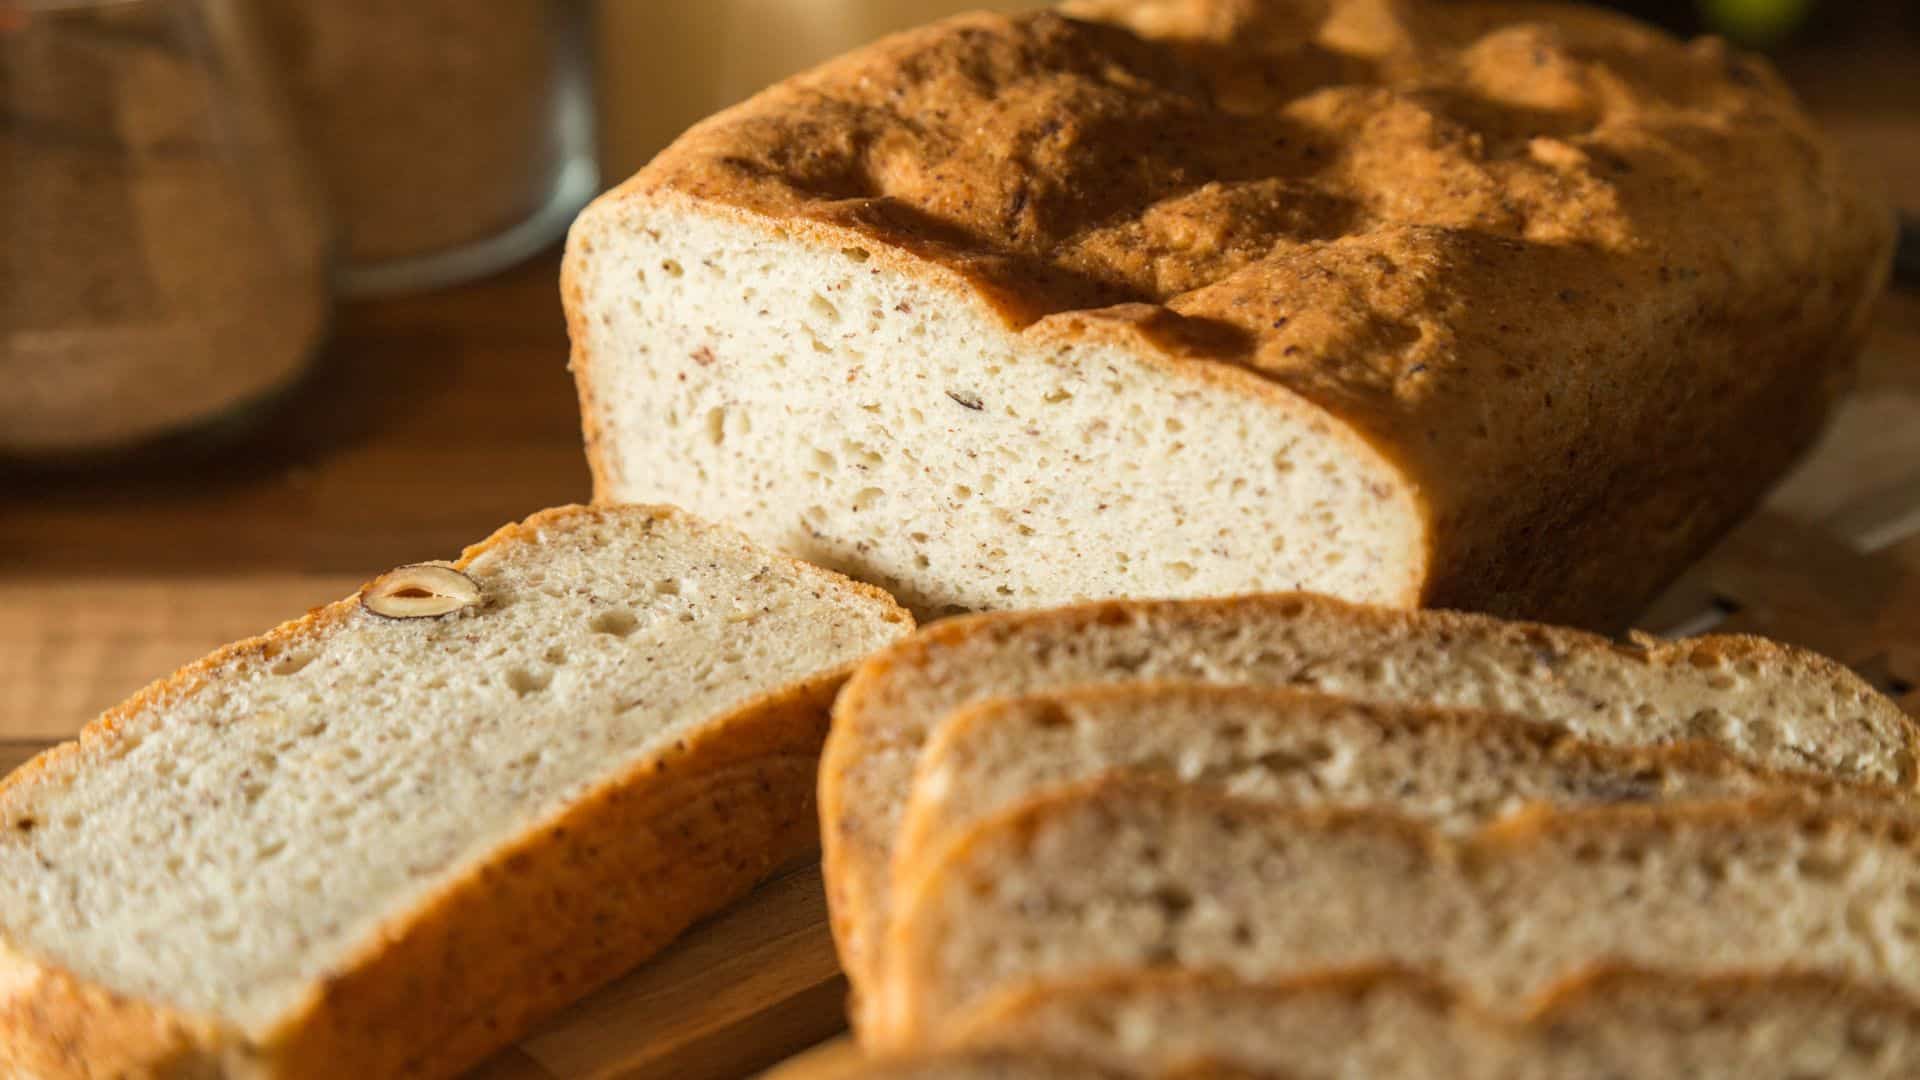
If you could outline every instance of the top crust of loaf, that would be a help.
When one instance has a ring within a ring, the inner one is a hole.
[[[657,862],[655,879],[693,892],[738,890],[777,867],[767,864],[808,848],[805,824],[763,822],[743,810],[728,821],[684,777],[746,778],[761,793],[805,791],[812,784],[813,754],[824,737],[825,714],[849,668],[843,666],[745,700],[674,746],[643,757],[511,840],[503,853],[516,872],[502,875],[490,862],[436,888],[412,909],[396,913],[322,985],[316,985],[261,1043],[226,1020],[115,992],[18,947],[0,926],[0,1073],[55,1080],[101,1077],[302,1079],[394,1071],[402,1056],[411,1075],[449,1075],[466,1068],[566,995],[584,993],[619,971],[600,971],[592,949],[658,945],[704,911],[683,910],[710,898],[691,895],[632,913],[625,926],[594,943],[580,936],[553,943],[553,983],[525,987],[494,1016],[447,1016],[444,1002],[412,997],[409,963],[446,963],[437,950],[470,938],[501,940],[526,909],[552,895],[609,893],[611,884],[594,878],[618,864],[610,850],[622,844]],[[91,759],[112,754],[131,723],[201,692],[237,666],[286,654],[361,617],[359,592],[252,638],[230,644],[148,686],[88,724],[77,739],[43,752],[0,782],[0,822],[12,822],[43,787],[56,788]],[[519,543],[537,544],[543,532],[613,519],[698,521],[669,506],[565,506],[542,511],[464,549],[455,570]],[[808,564],[774,555],[905,633],[914,622],[883,590]],[[479,987],[501,974],[490,956],[466,956],[460,977]],[[639,834],[678,811],[687,815],[658,839]],[[418,1046],[421,1029],[448,1035],[433,1046]],[[589,952],[564,955],[576,943]],[[476,1037],[477,1020],[490,1028]]]
[[[1396,464],[1433,527],[1424,602],[1594,625],[1621,621],[1750,503],[1814,435],[1845,375],[1887,271],[1892,217],[1820,137],[1767,64],[1709,40],[1685,45],[1622,18],[1553,4],[1420,4],[1402,0],[1084,0],[1059,13],[965,16],[883,41],[778,86],[700,125],[581,219],[567,273],[578,325],[577,267],[603,229],[646,228],[650,209],[668,205],[759,221],[780,236],[937,281],[1039,341],[1116,341],[1203,380],[1251,372],[1329,413]],[[1646,558],[1620,559],[1620,535],[1634,536]],[[594,357],[575,357],[585,394]]]

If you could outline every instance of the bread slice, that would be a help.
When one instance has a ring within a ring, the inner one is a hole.
[[[1812,438],[1844,381],[1891,263],[1892,217],[1762,60],[1572,6],[1322,0],[1114,0],[1052,13],[965,16],[880,42],[785,83],[700,125],[574,224],[562,283],[597,497],[675,503],[742,527],[760,540],[889,588],[919,614],[1032,607],[1114,596],[1200,596],[1300,587],[1370,602],[1454,606],[1593,626],[1621,623],[1749,507]]]
[[[1900,789],[1846,784],[1820,774],[1771,772],[1699,743],[1628,748],[1589,742],[1554,726],[1487,712],[1422,706],[1365,704],[1310,691],[1242,686],[1169,683],[1123,683],[989,700],[957,709],[935,732],[920,760],[897,846],[890,888],[908,895],[918,875],[973,825],[1044,791],[1122,772],[1304,806],[1385,807],[1446,832],[1468,832],[1527,804],[1596,805],[1790,795],[1875,807],[1904,797]]]
[[[453,563],[408,568],[262,637],[232,645],[148,688],[0,785],[0,1074],[37,1078],[448,1076],[508,1041],[543,1013],[613,977],[814,844],[810,790],[829,701],[851,662],[911,629],[909,617],[880,591],[758,549],[736,534],[661,507],[555,509],[503,529]]]
[[[1492,1011],[1512,1012],[1557,981],[1602,963],[1702,975],[1779,972],[1820,974],[1911,997],[1920,993],[1920,839],[1911,813],[1868,814],[1763,802],[1544,810],[1505,819],[1477,834],[1455,839],[1389,812],[1313,809],[1227,798],[1188,787],[1110,780],[1043,795],[975,829],[903,898],[889,938],[881,1009],[870,1012],[863,1036],[881,1048],[923,1044],[1002,993],[1033,984],[1135,968],[1220,969],[1253,981],[1365,966],[1405,967],[1456,984],[1469,999]]]
[[[1769,770],[1816,772],[1910,788],[1915,780],[1916,723],[1840,665],[1801,650],[1748,637],[1615,641],[1571,631],[1463,614],[1382,610],[1303,593],[1207,601],[1112,602],[1051,611],[980,616],[937,624],[862,665],[837,704],[820,783],[828,891],[842,959],[857,989],[871,979],[877,942],[888,917],[888,873],[916,762],[928,734],[953,710],[974,701],[1081,684],[1172,679],[1312,688],[1362,701],[1419,703],[1492,710],[1559,725],[1591,742],[1634,747],[1703,741]]]
[[[1303,1080],[1596,1080],[1630,1077],[1706,1080],[1804,1080],[1811,1077],[1907,1078],[1920,1069],[1920,1006],[1910,999],[1819,976],[1686,976],[1620,969],[1586,973],[1556,987],[1511,1018],[1488,1014],[1442,983],[1404,970],[1376,969],[1253,983],[1220,972],[1137,971],[1034,986],[999,998],[961,1028],[941,1033],[951,1043],[973,1047],[1040,1048],[1125,1067],[1146,1078],[1200,1057]]]

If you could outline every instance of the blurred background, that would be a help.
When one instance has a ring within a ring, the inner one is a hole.
[[[453,554],[506,520],[588,495],[557,291],[557,245],[570,218],[590,196],[627,177],[689,123],[790,73],[879,35],[964,9],[1033,7],[1013,0],[0,0],[0,753],[64,735],[145,680],[216,644],[343,593],[386,565]],[[1818,116],[1911,213],[1920,212],[1920,5],[1908,0],[1621,0],[1621,6],[1682,33],[1719,32],[1772,55]],[[1875,396],[1870,377],[1868,472],[1890,476],[1920,457],[1920,408]],[[1907,297],[1890,304],[1876,356],[1920,352],[1920,316]],[[1828,493],[1803,484],[1793,509],[1817,517]]]

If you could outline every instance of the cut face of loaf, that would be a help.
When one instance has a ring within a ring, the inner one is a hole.
[[[324,1076],[449,1075],[508,1041],[536,1018],[638,962],[686,926],[812,848],[810,789],[828,701],[849,664],[910,629],[909,616],[876,590],[753,547],[740,536],[664,508],[553,510],[502,530],[455,563],[381,577],[362,594],[218,653],[145,691],[0,786],[0,1073],[41,1077],[144,1075]]]
[[[936,726],[954,709],[986,699],[1093,683],[1177,680],[1314,689],[1360,701],[1414,703],[1489,710],[1558,725],[1593,743],[1643,747],[1703,741],[1762,768],[1912,787],[1915,725],[1900,709],[1836,663],[1803,651],[1751,638],[1713,637],[1683,641],[1622,643],[1572,631],[1444,612],[1396,612],[1302,594],[1184,602],[1118,602],[1051,611],[974,617],[935,625],[862,666],[839,701],[822,771],[821,805],[828,891],[844,964],[857,989],[871,979],[888,912],[889,871],[920,750]]]
[[[1310,692],[1240,686],[1123,683],[986,701],[957,710],[939,727],[923,753],[900,833],[890,887],[909,894],[921,868],[930,865],[971,826],[1050,788],[1071,786],[1117,772],[1204,787],[1225,794],[1307,806],[1384,807],[1453,834],[1470,831],[1526,804],[1591,805],[1720,799],[1791,793],[1876,807],[1905,794],[1894,789],[1842,785],[1821,774],[1772,773],[1700,744],[1624,748],[1581,740],[1556,727],[1492,713],[1411,705],[1370,705]]]
[[[989,308],[882,258],[851,259],[843,243],[670,199],[603,240],[581,282],[584,303],[601,315],[582,324],[579,368],[601,499],[667,501],[740,525],[761,541],[883,586],[922,617],[1123,595],[1214,595],[1301,583],[1358,600],[1411,606],[1425,574],[1426,526],[1405,481],[1342,424],[1243,371],[1175,368],[1121,342],[1054,340],[1009,331]],[[607,222],[590,216],[580,227],[583,238]]]
[[[1224,974],[1140,971],[1038,986],[1001,996],[960,1030],[942,1033],[956,1045],[1044,1048],[1127,1067],[1142,1077],[1159,1077],[1186,1060],[1208,1058],[1298,1080],[1597,1080],[1626,1077],[1708,1080],[1805,1080],[1812,1077],[1909,1078],[1920,1065],[1920,1011],[1911,1000],[1816,976],[1702,977],[1616,970],[1576,978],[1554,989],[1516,1019],[1488,1014],[1443,985],[1407,971],[1371,971],[1251,984]]]
[[[1853,359],[1889,263],[1892,218],[1761,61],[1569,6],[1259,0],[1116,1],[1016,16],[968,15],[883,41],[777,86],[691,130],[635,178],[582,213],[571,232],[563,284],[590,458],[600,499],[676,502],[892,590],[921,614],[1031,607],[1121,595],[1197,596],[1304,587],[1369,602],[1450,606],[1599,626],[1623,621],[1750,506],[1815,434]]]
[[[1037,798],[973,831],[902,900],[885,959],[883,1025],[864,1033],[880,1046],[921,1045],[1004,993],[1035,984],[1137,968],[1220,970],[1254,981],[1373,966],[1405,967],[1453,984],[1484,1010],[1509,1013],[1562,978],[1605,964],[1697,974],[1812,973],[1912,996],[1920,995],[1920,850],[1909,815],[1830,812],[1764,802],[1538,811],[1457,840],[1383,811],[1323,811],[1228,799],[1189,788],[1110,781]]]

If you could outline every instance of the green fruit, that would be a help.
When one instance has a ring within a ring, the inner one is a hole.
[[[1780,41],[1804,23],[1812,8],[1814,0],[1698,0],[1704,18],[1714,31],[1747,44],[1766,45]]]

